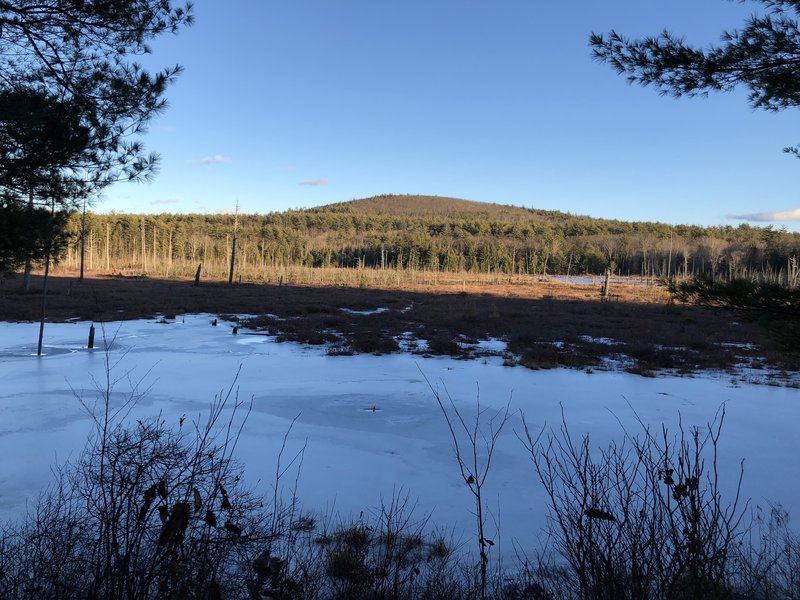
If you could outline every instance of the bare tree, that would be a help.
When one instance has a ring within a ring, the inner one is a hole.
[[[459,471],[473,498],[475,505],[474,513],[479,557],[479,590],[481,600],[486,599],[488,579],[489,551],[496,542],[486,536],[487,507],[485,503],[484,488],[487,479],[498,440],[509,419],[510,400],[504,409],[494,411],[481,407],[479,389],[476,400],[476,412],[473,420],[468,423],[445,387],[443,396],[422,373],[445,419],[451,438]]]

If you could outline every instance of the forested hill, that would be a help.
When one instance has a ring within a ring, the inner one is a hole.
[[[800,234],[745,225],[720,227],[606,220],[559,212],[430,196],[381,196],[312,208],[259,215],[239,215],[237,230],[237,263],[255,269],[265,266],[297,265],[327,267],[435,270],[543,274],[602,273],[609,265],[617,274],[653,276],[710,273],[721,275],[764,272],[773,277],[787,277],[800,257]],[[158,263],[224,265],[231,255],[235,215],[179,214],[145,215],[113,214],[88,214],[86,225],[90,264],[144,269]],[[75,213],[69,222],[74,235],[66,260],[74,262],[79,243],[81,216]]]
[[[489,203],[439,196],[411,195],[380,195],[373,197],[326,205],[306,210],[316,213],[336,213],[423,217],[454,219],[474,219],[503,222],[522,222],[563,221],[570,216],[562,212],[525,208],[517,206]]]

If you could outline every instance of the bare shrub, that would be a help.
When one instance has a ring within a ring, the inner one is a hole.
[[[509,402],[503,410],[493,411],[481,407],[479,390],[476,399],[476,412],[473,420],[468,422],[447,391],[441,394],[422,373],[443,415],[450,434],[459,472],[471,495],[475,504],[474,512],[479,561],[477,567],[477,585],[478,597],[483,600],[487,597],[490,575],[488,571],[490,550],[496,542],[486,536],[487,509],[484,497],[484,487],[491,468],[492,461],[498,440],[509,419]],[[500,568],[498,563],[498,578]]]
[[[733,559],[735,588],[745,597],[763,600],[800,600],[800,536],[789,528],[789,513],[780,505],[771,505],[765,510],[758,506],[754,511],[752,521],[748,531],[749,535],[739,554]]]
[[[323,550],[322,563],[325,569],[326,581],[320,597],[340,599],[357,598],[380,599],[429,598],[452,598],[469,597],[469,582],[462,577],[463,569],[452,542],[446,536],[428,528],[428,517],[417,518],[409,496],[401,491],[395,491],[389,500],[382,500],[378,508],[353,520],[323,523],[314,542]]]
[[[625,435],[622,444],[612,443],[605,449],[592,449],[588,435],[574,440],[563,418],[561,428],[548,434],[543,444],[536,443],[526,425],[524,440],[549,501],[549,532],[554,553],[561,558],[566,569],[557,580],[557,597],[608,599],[648,599],[729,598],[733,590],[732,559],[739,550],[743,534],[742,521],[747,509],[738,502],[741,473],[733,500],[724,502],[718,476],[718,445],[725,409],[704,428],[685,429],[681,424],[674,438],[664,427],[656,438],[644,424],[641,435]]]
[[[121,409],[112,407],[110,387],[102,396],[101,413],[94,413],[96,430],[77,459],[58,469],[56,480],[43,494],[32,512],[18,525],[5,531],[4,561],[0,587],[3,598],[106,598],[197,597],[204,592],[232,597],[246,597],[247,582],[231,575],[246,572],[247,556],[270,541],[269,533],[253,515],[260,501],[241,484],[242,468],[232,457],[239,431],[234,425],[235,414],[243,406],[231,388],[213,402],[206,423],[173,427],[160,418],[136,421],[132,426],[118,419]],[[227,408],[232,412],[226,424],[218,422]]]

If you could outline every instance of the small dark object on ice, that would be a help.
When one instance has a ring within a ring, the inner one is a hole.
[[[232,330],[232,334],[234,334],[234,335],[238,334],[238,327],[236,326],[234,326]]]
[[[373,413],[376,412],[376,405],[373,405],[372,410]]]
[[[217,326],[217,320],[216,318],[212,320],[211,325],[212,326]]]

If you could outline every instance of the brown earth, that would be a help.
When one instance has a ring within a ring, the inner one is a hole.
[[[75,318],[99,322],[203,312],[218,315],[256,315],[240,325],[267,331],[280,339],[327,345],[331,355],[364,352],[386,353],[400,350],[399,337],[414,349],[416,339],[428,342],[416,345],[416,352],[464,357],[479,357],[482,351],[474,346],[476,341],[495,337],[509,342],[505,364],[541,368],[560,366],[588,369],[621,368],[647,376],[664,369],[684,374],[705,370],[722,370],[740,374],[744,365],[766,374],[761,379],[772,383],[791,382],[791,375],[780,371],[797,371],[796,359],[777,348],[760,325],[734,313],[671,303],[665,289],[633,281],[613,285],[611,301],[600,301],[599,286],[515,278],[503,283],[408,285],[401,289],[376,289],[264,284],[227,285],[223,282],[204,282],[196,288],[191,280],[157,279],[94,274],[80,284],[71,272],[50,277],[47,304],[48,321],[62,321]],[[29,292],[23,289],[21,277],[0,281],[0,321],[38,320],[41,309],[41,278],[34,277]],[[377,309],[386,310],[369,314],[355,313]]]

